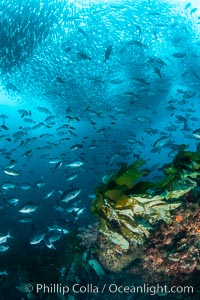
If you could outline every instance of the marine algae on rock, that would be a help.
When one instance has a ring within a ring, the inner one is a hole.
[[[171,164],[164,165],[163,170],[166,176],[162,181],[154,183],[154,182],[145,181],[144,178],[149,173],[146,169],[141,169],[145,164],[145,160],[137,160],[128,166],[124,163],[119,171],[111,176],[107,181],[97,188],[95,192],[96,196],[92,205],[92,211],[100,220],[99,230],[102,236],[99,243],[99,258],[105,267],[114,271],[119,271],[126,267],[129,263],[140,255],[143,246],[158,223],[163,222],[167,224],[171,224],[173,211],[177,209],[183,202],[184,195],[197,187],[197,182],[200,177],[200,156],[196,152],[184,151],[184,147],[181,146],[177,155]],[[119,255],[122,255],[119,261]]]

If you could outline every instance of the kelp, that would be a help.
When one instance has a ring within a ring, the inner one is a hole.
[[[148,174],[148,171],[143,170],[139,170],[145,163],[145,161],[143,160],[136,160],[136,161],[129,165],[123,173],[121,175],[121,169],[119,172],[115,177],[115,181],[117,185],[123,186],[129,189],[133,188],[135,184],[135,182],[143,176]]]
[[[163,180],[158,182],[145,181],[144,177],[150,173],[146,170],[141,168],[145,166],[145,161],[141,159],[135,161],[129,165],[123,164],[118,172],[110,177],[106,184],[104,183],[97,188],[95,192],[96,196],[92,204],[92,212],[100,219],[100,225],[99,229],[106,239],[112,243],[121,247],[121,249],[127,250],[131,244],[142,245],[150,235],[150,232],[159,221],[170,223],[172,219],[172,212],[182,204],[184,195],[197,187],[197,180],[200,176],[200,157],[198,153],[189,151],[185,151],[185,147],[181,146],[178,153],[171,164],[167,164],[163,166],[163,171],[165,176]]]

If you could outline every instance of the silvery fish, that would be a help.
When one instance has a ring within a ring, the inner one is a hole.
[[[18,185],[8,182],[4,182],[6,183],[2,184],[1,188],[2,186],[2,189],[6,190],[13,189]]]
[[[0,276],[8,276],[8,272],[5,270],[1,271],[0,272]]]
[[[156,148],[160,148],[170,143],[170,137],[168,136],[163,136],[161,137],[157,140],[154,142],[153,147]]]
[[[53,189],[51,192],[47,193],[45,197],[43,198],[47,199],[51,197],[53,195],[54,191]]]
[[[34,234],[31,239],[30,242],[30,244],[34,245],[38,244],[44,239],[45,235],[45,233],[43,233],[39,232],[39,233]]]
[[[81,161],[75,161],[71,163],[66,165],[66,166],[74,168],[75,167],[79,167],[83,165],[85,163]]]
[[[52,164],[56,164],[62,161],[60,160],[62,159],[56,158],[51,158],[50,160],[49,158],[49,163]]]
[[[25,214],[28,214],[34,212],[38,209],[39,206],[36,204],[30,202],[28,203],[21,207],[22,208],[18,211]]]
[[[20,173],[12,169],[6,168],[8,169],[4,169],[4,173],[11,176],[19,176],[20,174]]]
[[[78,175],[76,174],[74,174],[70,176],[65,180],[70,181],[71,181],[77,178]]]
[[[56,250],[56,249],[52,242],[49,238],[45,238],[44,241],[45,245],[50,249]]]
[[[192,132],[192,133],[195,138],[200,139],[200,128],[195,130]]]
[[[9,246],[7,246],[1,245],[0,248],[0,252],[6,252],[9,248]]]
[[[19,200],[20,199],[15,198],[11,198],[7,200],[7,203],[11,205],[16,206],[18,204]]]
[[[67,203],[75,198],[80,194],[81,190],[82,189],[77,189],[73,188],[75,189],[71,189],[63,193],[62,197],[61,197],[60,201]]]
[[[7,235],[0,235],[0,244],[5,243],[6,243],[8,238],[13,238],[10,234],[10,232],[8,232]]]

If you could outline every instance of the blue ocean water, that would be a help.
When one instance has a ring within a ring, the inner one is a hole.
[[[121,299],[122,293],[118,292],[101,294],[94,291],[94,286],[123,282],[123,286],[132,284],[132,278],[126,277],[123,273],[117,274],[104,270],[100,277],[94,266],[88,263],[92,258],[100,269],[95,251],[91,254],[87,249],[87,245],[81,242],[80,232],[86,230],[91,226],[95,235],[97,221],[91,212],[91,205],[95,190],[106,174],[117,171],[123,162],[129,164],[137,158],[145,159],[150,179],[157,180],[163,176],[161,165],[171,162],[178,152],[179,146],[184,144],[188,151],[196,151],[200,135],[199,107],[200,103],[199,92],[200,75],[199,44],[200,9],[198,2],[149,0],[104,1],[82,0],[69,1],[57,0],[2,0],[0,4],[0,184],[0,299],[109,299]],[[153,296],[149,294],[135,295],[128,293],[122,295],[130,299],[148,299]],[[73,292],[71,287],[75,284],[81,284],[88,290],[85,292]],[[51,290],[45,289],[36,289],[37,284],[46,284]],[[70,285],[70,291],[63,295],[61,287]],[[33,289],[28,290],[27,284],[31,285]]]

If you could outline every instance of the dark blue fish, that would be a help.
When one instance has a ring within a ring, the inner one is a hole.
[[[192,5],[190,4],[192,3],[188,2],[185,7],[185,9],[187,9]]]
[[[106,62],[109,58],[112,52],[112,45],[109,45],[105,53],[105,57],[104,62]]]
[[[78,31],[87,38],[89,38],[89,37],[85,31],[80,27],[78,27]]]
[[[86,54],[87,53],[81,52],[77,52],[78,57],[84,60],[91,60],[91,57]]]
[[[191,8],[190,14],[192,14],[196,12],[197,10],[197,8],[193,8],[192,10]]]

